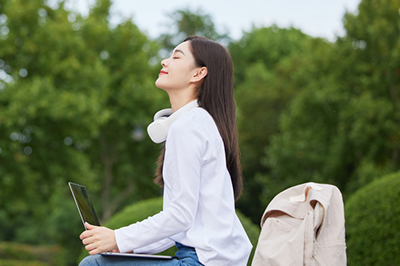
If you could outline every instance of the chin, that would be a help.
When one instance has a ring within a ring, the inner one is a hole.
[[[155,82],[155,86],[161,89],[163,88],[161,87],[163,87],[161,82],[160,82],[158,78]]]
[[[163,90],[166,91],[168,90],[168,86],[164,86],[166,85],[164,84],[160,81],[159,80],[158,78],[155,83],[155,86],[158,87],[158,88]]]

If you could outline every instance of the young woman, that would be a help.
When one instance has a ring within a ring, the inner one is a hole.
[[[206,38],[193,36],[186,39],[174,49],[172,56],[161,62],[162,68],[155,85],[167,92],[171,104],[172,114],[167,118],[162,116],[170,111],[163,110],[156,114],[155,120],[148,128],[149,136],[157,143],[165,141],[164,150],[159,159],[156,182],[164,188],[163,211],[143,221],[115,230],[86,224],[88,230],[82,233],[80,237],[91,255],[84,259],[80,265],[206,265],[246,266],[252,246],[235,212],[235,200],[240,196],[242,189],[242,178],[239,154],[235,104],[233,94],[233,69],[231,57],[223,46]],[[166,260],[108,258],[98,254],[105,251],[116,250],[122,252],[147,253],[158,253],[174,245],[178,247],[176,259]]]

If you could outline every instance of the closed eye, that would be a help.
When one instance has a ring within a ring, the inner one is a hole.
[[[174,50],[172,54],[174,60],[175,59],[180,59],[180,57],[175,56],[179,54],[179,53],[185,56],[185,53],[181,50],[177,49],[175,50]]]

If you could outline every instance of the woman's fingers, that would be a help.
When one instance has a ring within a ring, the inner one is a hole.
[[[95,226],[85,223],[85,225],[88,230],[83,232],[80,236],[80,238],[85,246],[85,249],[88,250],[90,255],[92,255],[107,251],[113,250],[118,248],[116,244],[114,231],[108,228],[104,227]]]

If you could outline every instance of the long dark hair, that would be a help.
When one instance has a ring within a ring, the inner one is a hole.
[[[239,152],[237,124],[236,119],[236,109],[233,90],[233,66],[231,57],[228,51],[221,45],[204,37],[190,36],[183,41],[190,41],[191,50],[198,67],[207,67],[208,73],[203,82],[199,92],[199,96],[198,100],[200,107],[204,108],[213,117],[224,143],[227,168],[230,174],[234,192],[235,199],[238,199],[243,189],[243,183]],[[157,168],[155,182],[161,186],[163,185],[162,171],[165,152],[164,148],[157,162]]]

